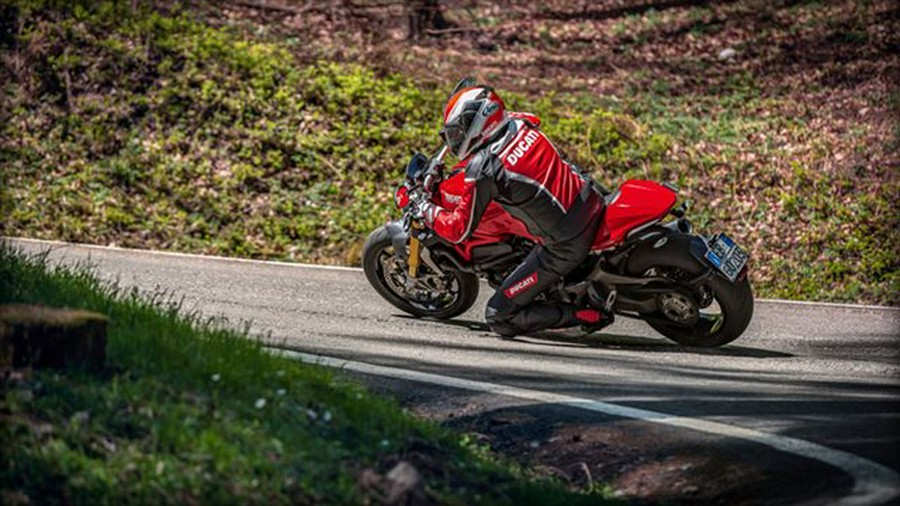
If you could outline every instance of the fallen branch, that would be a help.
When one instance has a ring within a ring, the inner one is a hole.
[[[291,14],[300,14],[308,12],[324,12],[332,10],[336,8],[341,9],[348,9],[353,11],[360,10],[376,9],[398,7],[404,7],[404,3],[400,0],[378,3],[358,4],[351,1],[339,2],[319,2],[309,1],[302,7],[297,7],[289,5],[277,3],[270,3],[265,0],[232,0],[232,3],[239,6],[261,10],[279,12]]]
[[[586,488],[589,492],[593,487],[593,478],[588,466],[585,462],[581,462],[580,467],[585,474],[587,479],[587,486]]]
[[[297,7],[281,4],[270,4],[264,0],[260,1],[248,0],[233,0],[234,5],[261,10],[293,14],[301,14],[314,11],[324,11],[330,9],[332,5],[328,4],[309,2],[303,7]]]
[[[483,31],[483,30],[479,28],[465,27],[453,27],[455,28],[437,29],[428,29],[424,30],[424,33],[431,35],[456,34],[454,33],[479,33]]]

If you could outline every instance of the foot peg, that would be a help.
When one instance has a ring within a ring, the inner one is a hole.
[[[605,302],[604,306],[604,310],[607,315],[611,315],[613,313],[613,309],[617,296],[617,292],[614,288],[609,294]]]

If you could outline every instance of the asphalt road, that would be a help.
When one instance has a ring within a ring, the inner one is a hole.
[[[372,364],[568,396],[752,430],[813,443],[858,456],[898,473],[900,466],[900,312],[896,309],[757,301],[754,319],[744,336],[731,345],[715,350],[683,349],[660,336],[642,322],[621,319],[600,334],[586,338],[573,334],[548,333],[506,341],[478,328],[488,290],[470,312],[451,323],[408,318],[380,298],[368,284],[361,271],[199,257],[21,241],[14,242],[31,253],[52,248],[51,258],[74,262],[90,258],[100,276],[148,290],[165,290],[185,299],[185,306],[235,321],[251,320],[255,331],[268,334],[270,339],[296,350]],[[859,502],[872,503],[866,496]]]

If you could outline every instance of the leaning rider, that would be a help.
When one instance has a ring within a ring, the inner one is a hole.
[[[509,337],[549,328],[562,328],[581,325],[591,332],[612,323],[612,316],[596,309],[533,301],[536,297],[582,263],[587,255],[599,223],[603,203],[590,178],[562,158],[548,138],[538,128],[540,120],[531,114],[507,112],[503,101],[492,88],[478,85],[470,78],[459,83],[444,107],[444,125],[440,132],[445,143],[465,166],[466,191],[455,210],[447,210],[423,198],[415,204],[427,226],[444,239],[456,243],[466,240],[478,224],[489,203],[495,201],[514,217],[523,222],[529,231],[539,242],[521,264],[506,278],[486,305],[486,321],[494,332]]]

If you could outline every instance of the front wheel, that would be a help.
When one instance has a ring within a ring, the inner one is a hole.
[[[737,339],[748,326],[753,314],[753,297],[748,275],[734,284],[719,274],[715,275],[705,283],[703,297],[706,301],[698,301],[696,294],[684,290],[660,295],[658,302],[663,316],[646,320],[654,329],[673,341],[686,346],[709,347],[722,346]]]
[[[449,319],[464,313],[476,302],[479,288],[477,277],[473,274],[445,268],[443,275],[432,272],[424,265],[422,271],[429,271],[413,279],[408,276],[407,263],[395,254],[390,230],[384,225],[371,233],[365,242],[362,261],[364,271],[369,282],[382,297],[400,310],[418,317],[431,317],[441,319]]]

